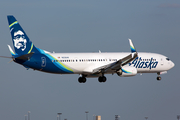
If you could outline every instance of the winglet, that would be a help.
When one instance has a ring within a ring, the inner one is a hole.
[[[9,49],[12,56],[16,55],[10,46],[11,45],[7,45]]]
[[[129,41],[129,42],[131,50],[132,53],[136,52],[135,48],[130,38]]]

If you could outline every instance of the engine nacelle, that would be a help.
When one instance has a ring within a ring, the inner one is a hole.
[[[135,76],[137,73],[137,69],[135,67],[129,66],[123,66],[118,72],[117,70],[117,75],[123,77]]]

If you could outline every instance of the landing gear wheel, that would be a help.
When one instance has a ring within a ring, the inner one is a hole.
[[[86,78],[84,77],[79,77],[78,79],[79,83],[85,83],[86,82]]]
[[[158,75],[157,80],[160,81],[161,79],[160,75],[159,77]]]
[[[157,74],[158,75],[157,80],[160,81],[161,80],[160,73],[159,71]]]
[[[107,80],[105,76],[100,76],[98,79],[99,82],[106,82],[106,80]]]

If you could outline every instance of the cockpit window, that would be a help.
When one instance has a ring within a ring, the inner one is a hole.
[[[167,58],[165,59],[169,61],[171,59]]]

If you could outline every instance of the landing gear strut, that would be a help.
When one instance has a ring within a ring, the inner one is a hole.
[[[161,79],[159,71],[157,74],[158,74],[157,80],[160,81]]]

